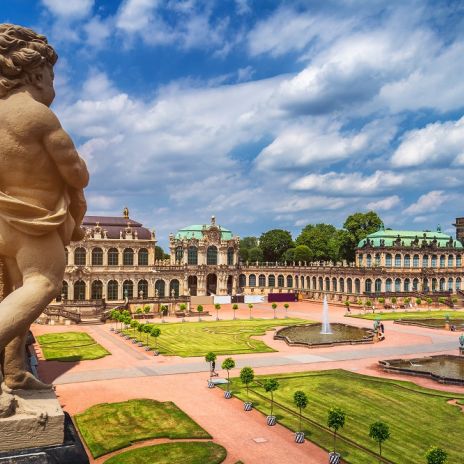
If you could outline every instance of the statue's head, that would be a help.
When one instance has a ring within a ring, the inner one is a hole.
[[[46,104],[50,105],[54,98],[53,81],[53,67],[58,57],[53,48],[49,45],[45,36],[36,33],[32,30],[24,27],[8,24],[0,24],[0,98],[3,98],[16,89],[26,86],[31,86],[36,89],[41,100]]]

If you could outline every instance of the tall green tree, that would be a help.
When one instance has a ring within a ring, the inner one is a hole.
[[[250,263],[257,262],[262,262],[263,260],[263,253],[260,247],[255,247],[248,250],[248,260]]]
[[[366,213],[355,213],[347,217],[343,225],[345,232],[342,237],[342,257],[352,263],[355,259],[355,250],[359,242],[365,238],[370,234],[379,230],[382,224],[382,220],[375,211],[370,211]]]
[[[447,460],[447,453],[443,449],[436,446],[432,446],[427,452],[425,456],[427,461],[427,464],[445,464]]]
[[[265,379],[263,385],[264,389],[266,392],[271,394],[271,404],[270,413],[271,417],[273,415],[274,397],[274,393],[279,387],[279,382],[274,378],[268,378],[270,379]]]
[[[311,260],[311,252],[310,248],[306,245],[299,245],[295,247],[294,252],[294,260],[296,263],[300,262],[304,263],[305,262],[310,262]]]
[[[251,249],[258,247],[258,239],[255,237],[250,236],[246,237],[243,237],[240,241],[240,249],[239,251],[240,255],[240,259],[245,262],[248,261],[254,261],[249,257],[249,253]]]
[[[336,229],[333,225],[320,223],[315,225],[310,224],[304,227],[296,240],[297,248],[300,246],[304,246],[308,248],[310,252],[309,259],[306,261],[333,261],[335,262],[339,260],[340,245],[341,245],[340,231]],[[307,249],[300,249],[299,253],[307,255]]]
[[[299,431],[302,431],[302,410],[306,408],[308,404],[308,398],[305,392],[299,390],[294,393],[293,401],[294,399],[294,404],[298,407],[299,411]]]
[[[369,437],[378,443],[379,447],[379,455],[382,456],[382,443],[387,440],[390,436],[389,425],[381,421],[378,421],[370,425],[369,432]]]
[[[334,431],[334,452],[336,452],[336,441],[337,433],[339,429],[344,427],[345,422],[346,414],[342,409],[337,407],[332,407],[328,412],[327,426]]]
[[[156,260],[160,260],[165,259],[165,254],[163,248],[159,246],[155,246],[155,258]]]
[[[263,259],[270,262],[281,261],[285,253],[288,249],[293,247],[293,241],[290,232],[280,229],[273,229],[262,234],[259,241],[259,246],[263,252]]]

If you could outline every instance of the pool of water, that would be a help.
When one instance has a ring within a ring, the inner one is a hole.
[[[442,328],[444,329],[447,322],[445,319],[424,318],[422,319],[401,319],[394,322],[407,325],[417,325],[434,328]],[[464,330],[464,319],[450,319],[449,322],[450,326],[453,325],[455,326],[457,331],[461,331]]]
[[[400,372],[411,375],[422,375],[431,377],[439,382],[450,383],[464,384],[464,356],[441,355],[426,357],[406,360],[402,359],[387,360],[379,362],[381,366],[387,370]]]
[[[293,343],[311,345],[342,344],[373,341],[374,333],[372,330],[338,323],[331,324],[331,334],[321,334],[322,325],[321,323],[291,326],[278,330],[275,336],[276,339],[286,339],[289,344]]]

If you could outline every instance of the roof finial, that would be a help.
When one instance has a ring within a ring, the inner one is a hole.
[[[129,209],[126,207],[124,207],[123,212],[123,216],[125,219],[129,219]]]
[[[441,225],[439,223],[437,226],[437,232],[441,233],[442,231]]]
[[[383,222],[382,220],[379,227],[379,231],[384,231],[385,229],[385,227]]]
[[[216,219],[214,215],[212,215],[211,218],[211,225],[214,226],[216,225]]]

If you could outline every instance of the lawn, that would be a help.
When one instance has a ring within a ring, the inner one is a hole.
[[[163,355],[174,355],[184,357],[203,356],[211,350],[218,355],[233,355],[238,354],[271,352],[276,351],[260,340],[253,339],[252,337],[264,335],[268,331],[280,326],[306,323],[311,322],[298,319],[288,319],[268,320],[261,319],[247,320],[176,323],[172,324],[160,324],[161,334],[157,340],[156,349]],[[135,331],[136,336],[145,343],[148,336]],[[149,336],[149,346],[155,348],[155,339]],[[127,330],[128,334],[134,335],[134,330]]]
[[[45,359],[66,362],[89,360],[98,359],[111,354],[94,340],[91,336],[84,332],[64,332],[62,333],[53,333],[41,335],[36,337],[41,347]]]
[[[448,464],[462,464],[462,438],[464,434],[464,414],[456,405],[447,404],[447,401],[454,398],[463,401],[463,395],[422,388],[410,382],[382,379],[356,374],[341,370],[324,371],[276,375],[281,387],[275,392],[275,401],[279,404],[275,411],[279,422],[294,431],[298,428],[298,417],[296,408],[293,404],[293,395],[295,391],[302,390],[308,395],[309,403],[303,415],[310,420],[303,421],[303,428],[309,439],[326,449],[331,450],[333,443],[332,435],[326,428],[328,408],[336,406],[346,411],[346,424],[340,435],[349,441],[337,440],[337,450],[341,452],[343,459],[352,464],[371,464],[377,460],[368,451],[377,452],[378,447],[368,436],[369,424],[379,420],[385,421],[390,426],[391,438],[383,445],[383,456],[391,462],[399,464],[424,462],[424,452],[433,445],[443,447],[449,454]],[[256,408],[265,414],[269,414],[269,395],[265,393],[261,384],[254,383],[250,392],[250,397]],[[246,399],[246,393],[239,380],[235,378],[232,382],[232,392],[241,399]],[[259,376],[256,381],[261,382],[266,377]]]
[[[364,314],[345,316],[350,317],[371,320],[387,320],[410,319],[429,319],[431,318],[444,320],[447,315],[452,319],[464,318],[464,311],[458,311],[447,308],[446,310],[429,311],[425,310],[421,311],[402,311],[383,313],[377,311],[374,313],[371,312]]]
[[[105,464],[138,464],[145,463],[168,464],[176,463],[189,464],[220,464],[226,458],[227,452],[223,447],[212,442],[180,442],[163,444],[144,447],[124,452],[105,461]]]
[[[211,436],[172,402],[161,402],[145,399],[139,399],[123,402],[98,404],[75,416],[76,423],[90,451],[95,458],[116,450],[129,446],[134,442],[155,438],[167,438],[171,439],[188,438],[211,438]],[[136,380],[133,387],[136,388]]]

